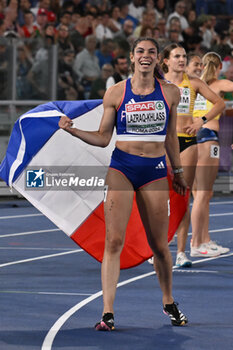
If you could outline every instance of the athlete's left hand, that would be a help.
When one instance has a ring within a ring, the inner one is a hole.
[[[203,126],[203,120],[200,118],[195,118],[194,122],[191,124],[183,128],[184,132],[190,135],[196,135],[197,131]]]
[[[174,176],[172,184],[174,191],[183,196],[185,196],[185,195],[187,191],[187,187],[188,187],[186,182],[184,178],[182,173],[178,174],[174,174]]]

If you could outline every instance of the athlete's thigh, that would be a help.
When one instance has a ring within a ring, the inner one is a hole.
[[[213,185],[217,175],[219,164],[219,146],[218,142],[214,141],[206,141],[206,142],[198,144],[198,159],[196,172],[197,190],[201,190],[208,191],[212,190]]]
[[[189,187],[192,188],[192,187],[194,180],[198,154],[197,151],[197,145],[192,145],[180,153],[181,164],[182,164],[184,171],[184,177]]]
[[[141,218],[148,238],[149,244],[156,245],[156,246],[161,245],[167,244],[167,238],[169,219],[169,212],[170,208],[169,199],[169,191],[167,179],[162,179],[153,182],[145,186],[136,192],[137,203]]]
[[[106,178],[106,186],[107,190],[104,202],[105,222],[106,226],[106,234],[124,236],[132,208],[133,198],[134,194],[134,190],[132,185],[128,179],[120,172],[110,168],[108,171]]]

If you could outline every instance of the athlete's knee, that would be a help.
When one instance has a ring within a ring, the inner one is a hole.
[[[162,260],[163,260],[163,261],[167,259],[170,254],[170,252],[168,246],[163,246],[158,245],[155,249],[154,253],[157,259]]]
[[[122,248],[123,248],[124,242],[123,238],[119,236],[115,237],[109,237],[106,239],[105,248],[109,253],[113,254],[121,252]]]
[[[202,203],[208,203],[211,198],[213,194],[213,191],[199,190],[198,192],[197,190],[197,195],[195,199],[195,200],[199,200]]]

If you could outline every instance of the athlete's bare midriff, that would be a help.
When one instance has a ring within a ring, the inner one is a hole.
[[[160,142],[130,141],[117,141],[116,143],[116,147],[123,151],[128,153],[131,154],[143,157],[147,157],[151,158],[163,156],[165,153],[165,147],[164,142]]]
[[[187,126],[193,123],[193,118],[190,114],[189,116],[177,115],[177,125],[176,127],[177,133],[182,133],[186,132],[184,130],[184,128]]]

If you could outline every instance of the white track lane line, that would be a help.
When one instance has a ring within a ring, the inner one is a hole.
[[[36,214],[30,214],[18,215],[8,216],[4,216],[0,217],[0,220],[11,219],[20,218],[29,217],[40,216],[44,216],[44,214],[40,213]]]
[[[210,230],[207,232],[212,233],[221,232],[232,231],[233,229],[233,227],[229,227],[231,228],[219,229]],[[192,232],[189,232],[188,235],[191,236],[192,234]]]
[[[23,235],[27,235],[41,233],[52,232],[61,231],[61,232],[63,231],[57,228],[58,229],[52,229],[42,230],[32,231],[16,233],[1,235],[0,234],[0,238],[11,237]],[[229,227],[231,228],[221,229],[209,230],[209,233],[214,232],[220,232],[229,231],[233,230],[233,227]],[[189,235],[191,234],[193,233],[189,233]]]
[[[29,235],[33,235],[35,233],[53,232],[62,231],[59,228],[50,228],[52,229],[43,230],[31,231],[23,232],[11,233],[4,235],[0,235],[0,238],[11,237],[18,236]]]
[[[227,212],[225,213],[213,214],[209,214],[210,217],[212,217],[219,216],[217,217],[222,216],[228,216],[233,215],[233,212]]]
[[[0,268],[3,267],[14,265],[18,264],[25,263],[33,261],[47,259],[47,258],[51,258],[64,255],[72,254],[82,252],[84,251],[81,249],[77,249],[79,250],[74,250],[67,252],[58,253],[49,255],[41,256],[33,258],[27,259],[16,261],[6,263],[2,264],[0,264]]]
[[[23,235],[27,235],[40,233],[51,232],[61,231],[61,229],[56,228],[54,229],[38,230],[34,231],[22,232],[18,233],[14,233],[10,234],[0,235],[0,238],[11,237]]]
[[[233,201],[221,201],[217,202],[211,202],[208,204],[212,205],[216,205],[227,204],[233,204]]]
[[[45,250],[46,251],[70,251],[75,249],[72,247],[66,248],[64,247],[56,248],[36,247],[6,247],[2,246],[1,248],[0,246],[0,250],[26,250],[24,251],[29,250],[36,250],[41,251]]]
[[[41,350],[50,350],[52,349],[52,345],[55,338],[60,329],[64,324],[73,314],[79,310],[84,306],[96,299],[102,295],[102,291],[99,291],[74,306],[62,315],[54,324],[50,329],[46,336],[42,345]],[[155,273],[153,270],[152,272],[143,274],[129,279],[121,282],[117,284],[117,288],[147,277],[154,275]],[[217,257],[211,258],[207,258],[194,261],[193,264],[197,264],[204,261],[208,261],[215,260],[220,258],[232,256],[233,252],[229,254],[225,254]],[[176,265],[175,267],[174,265],[173,270],[177,269]]]
[[[58,296],[62,295],[62,296],[66,295],[71,296],[89,296],[92,294],[88,293],[72,293],[54,292],[45,292],[41,291],[37,292],[31,291],[18,291],[4,290],[0,290],[0,294],[5,294],[3,293],[10,294],[28,294],[45,295],[56,295]]]

